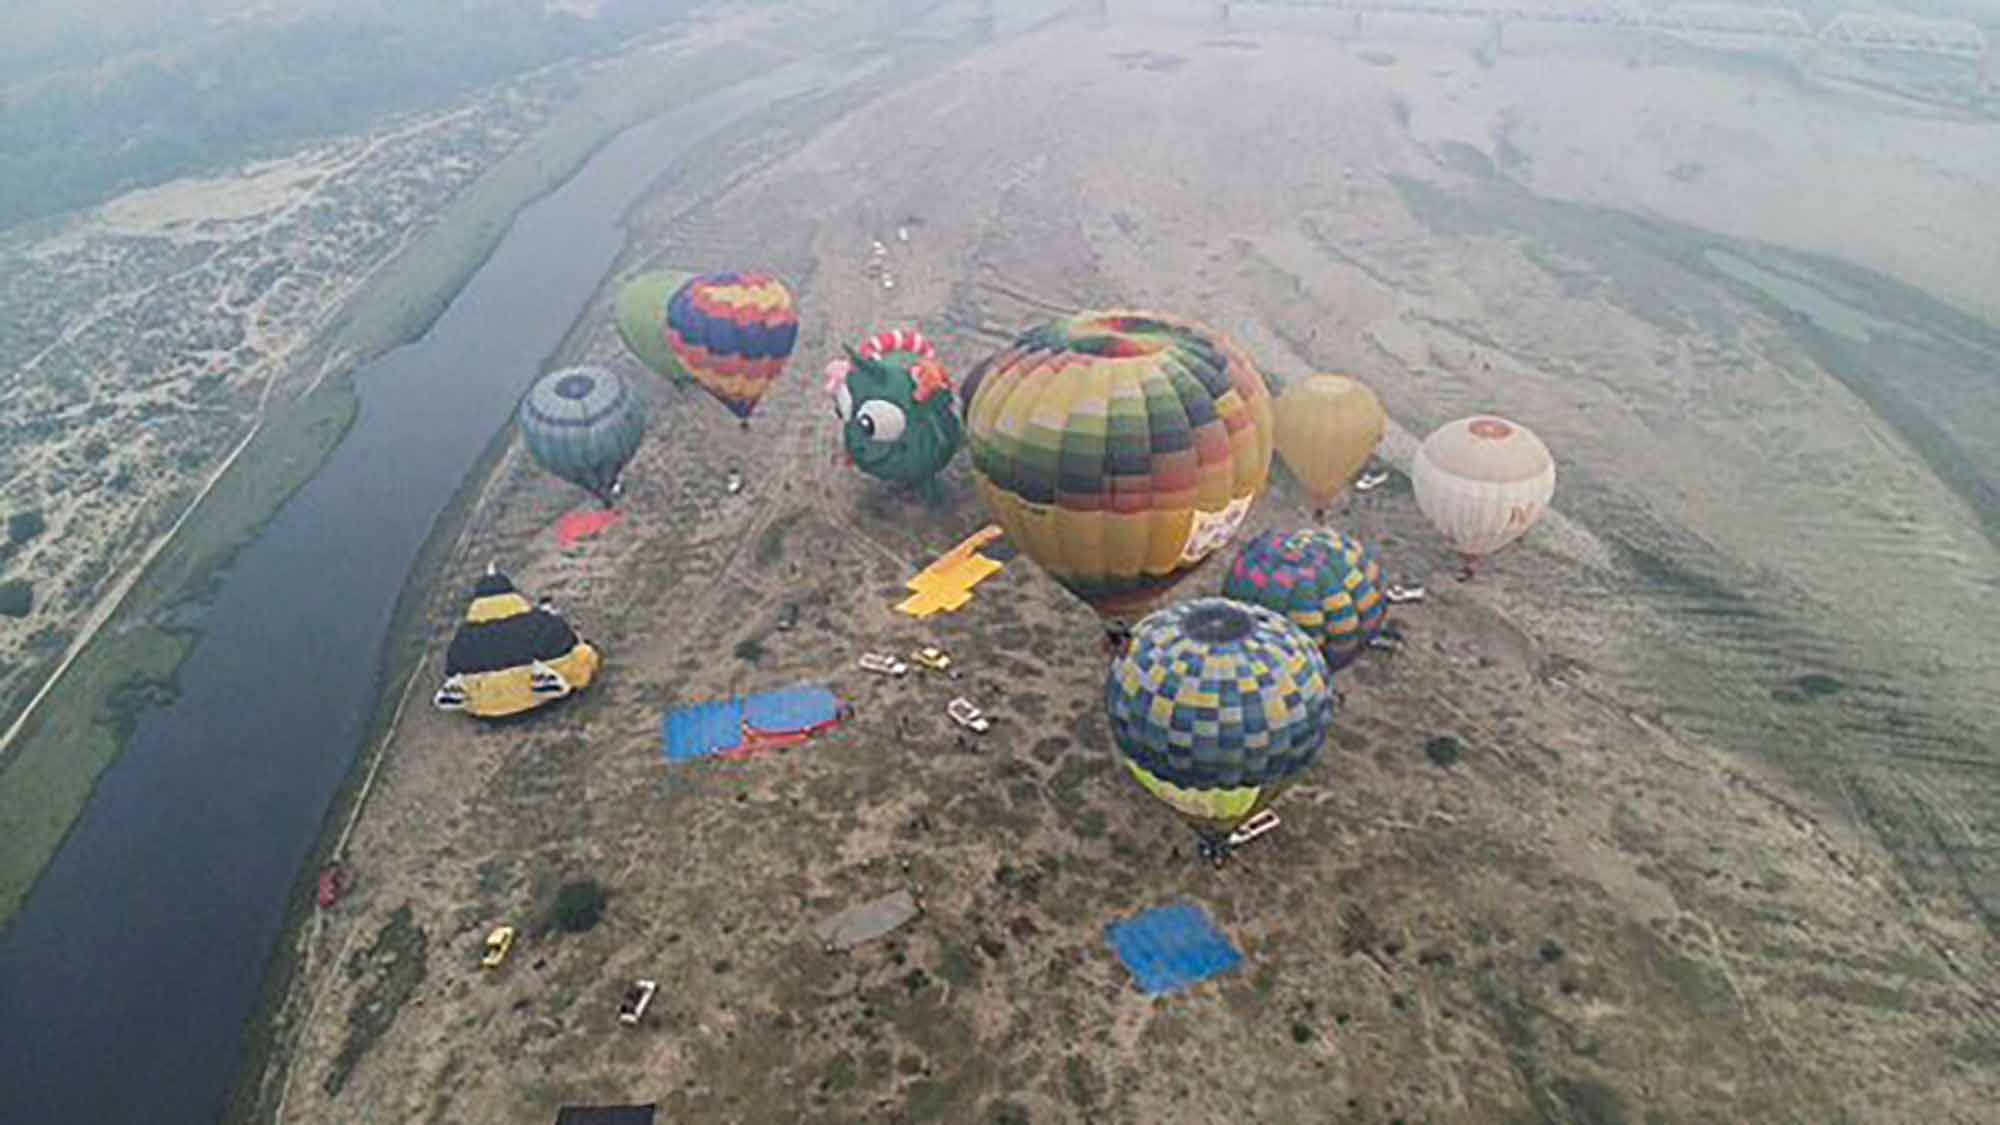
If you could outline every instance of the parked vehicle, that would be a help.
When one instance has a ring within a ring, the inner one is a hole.
[[[619,1019],[622,1024],[635,1027],[643,1018],[658,988],[657,982],[649,979],[638,979],[626,990],[620,1004]]]
[[[887,654],[873,653],[864,653],[859,658],[858,664],[862,669],[884,675],[900,678],[908,673],[909,665]]]
[[[1277,828],[1281,822],[1277,814],[1268,808],[1261,811],[1237,827],[1228,838],[1227,842],[1230,847],[1240,846],[1256,839]]]
[[[482,968],[495,969],[501,966],[508,956],[515,942],[517,934],[515,927],[508,925],[502,925],[493,929],[486,938],[484,955],[481,961]]]
[[[990,729],[991,721],[978,707],[963,697],[956,697],[947,704],[947,714],[955,723],[976,733],[983,733]]]

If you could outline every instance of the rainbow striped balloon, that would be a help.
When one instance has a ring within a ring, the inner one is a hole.
[[[798,318],[792,294],[780,280],[764,274],[727,272],[694,276],[668,299],[663,335],[676,358],[694,380],[746,423],[761,397],[782,372],[797,342]]]
[[[1310,527],[1299,531],[1269,531],[1248,542],[1238,554],[1223,585],[1223,597],[1262,606],[1282,614],[1320,645],[1331,667],[1337,670],[1351,663],[1385,624],[1388,604],[1384,596],[1380,558],[1374,547],[1336,531]]]

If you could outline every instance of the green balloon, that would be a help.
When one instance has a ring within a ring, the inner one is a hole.
[[[655,271],[639,275],[620,289],[615,301],[615,312],[618,331],[628,350],[650,369],[678,384],[686,385],[694,381],[666,341],[664,331],[668,301],[695,274],[681,271]]]
[[[850,369],[836,390],[836,409],[843,422],[843,446],[857,468],[883,481],[908,486],[928,483],[948,465],[962,443],[963,431],[951,390],[940,374],[928,389],[921,388],[913,370],[925,358],[912,352],[891,352],[873,360],[848,348]]]

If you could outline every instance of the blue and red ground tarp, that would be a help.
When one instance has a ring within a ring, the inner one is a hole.
[[[732,752],[793,743],[836,726],[843,716],[842,702],[827,688],[816,685],[801,685],[786,689],[752,696],[699,703],[670,712],[663,723],[663,751],[669,762],[682,762],[709,756],[732,756]]]
[[[1148,911],[1131,920],[1111,924],[1106,931],[1107,940],[1147,994],[1158,995],[1173,992],[1235,968],[1244,958],[1198,906],[1178,904]]]

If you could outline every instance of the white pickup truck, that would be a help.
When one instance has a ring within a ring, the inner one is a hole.
[[[863,653],[857,662],[862,669],[886,676],[901,677],[908,673],[909,668],[906,663],[890,655],[877,653]]]
[[[956,697],[947,704],[947,714],[957,724],[976,733],[983,733],[990,729],[991,721],[979,708],[964,697]]]
[[[619,1011],[619,1019],[622,1024],[635,1027],[642,1020],[657,990],[657,983],[649,979],[638,979],[627,989],[622,998]]]

